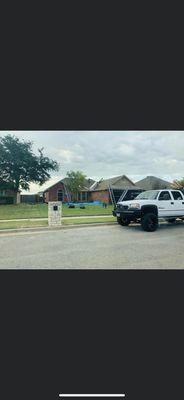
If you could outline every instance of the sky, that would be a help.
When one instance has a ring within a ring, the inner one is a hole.
[[[135,182],[149,175],[153,175],[164,179],[170,181],[184,177],[184,131],[114,131],[5,131],[1,131],[0,136],[11,134],[25,140],[31,140],[33,143],[33,148],[36,154],[38,148],[44,147],[44,151],[45,155],[59,162],[60,166],[60,170],[56,173],[52,173],[51,178],[47,183],[41,186],[31,183],[29,192],[22,191],[22,193],[35,193],[44,189],[66,176],[67,171],[72,170],[79,170],[85,173],[86,176],[96,180],[125,174]]]

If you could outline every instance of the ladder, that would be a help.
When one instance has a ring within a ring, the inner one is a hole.
[[[65,191],[67,197],[68,203],[71,202],[71,196],[68,190],[66,185],[63,183]]]
[[[109,183],[109,191],[110,197],[112,204],[114,204],[115,207],[116,205],[116,201],[113,190],[110,185]]]

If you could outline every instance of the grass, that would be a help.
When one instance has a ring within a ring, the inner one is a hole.
[[[42,218],[47,217],[47,213],[48,213],[46,204],[40,204],[32,205],[21,203],[23,204],[15,205],[0,205],[0,220],[5,219],[12,219],[31,218]]]
[[[23,228],[42,227],[47,227],[49,222],[45,221],[34,221],[28,220],[30,221],[8,221],[4,222],[0,221],[0,230],[5,229],[16,229]],[[115,218],[110,216],[108,219],[100,218],[101,217],[93,218],[88,218],[82,219],[84,218],[77,218],[79,219],[74,218],[67,220],[63,220],[62,223],[63,226],[68,225],[90,224],[95,223],[115,222]]]
[[[111,217],[107,218],[109,219],[97,217],[98,218],[91,218],[79,219],[81,218],[75,219],[75,218],[67,220],[64,220],[62,224],[65,225],[69,225],[86,224],[99,223],[114,222],[116,221],[114,217],[113,216]]]
[[[18,205],[0,205],[0,220],[5,219],[10,220],[8,219],[41,218],[48,218],[48,208],[47,204],[38,204],[32,205],[23,203]],[[71,209],[66,205],[63,205],[63,217],[68,216],[73,217],[77,216],[108,215],[112,215],[113,206],[109,205],[106,209],[101,206],[88,206],[84,209],[77,208]]]
[[[63,207],[63,216],[71,216],[69,217],[81,216],[106,215],[112,215],[113,206],[112,205],[108,205],[106,209],[101,206],[86,206],[86,208],[84,209],[77,208],[73,209],[68,208],[65,204]]]
[[[5,229],[13,229],[26,228],[39,227],[43,227],[48,226],[48,225],[47,221],[34,221],[28,220],[30,221],[20,221],[0,222],[0,230]]]

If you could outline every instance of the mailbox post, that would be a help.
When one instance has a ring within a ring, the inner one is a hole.
[[[55,202],[49,202],[48,205],[48,222],[49,226],[61,226],[62,207],[62,202],[57,201]]]

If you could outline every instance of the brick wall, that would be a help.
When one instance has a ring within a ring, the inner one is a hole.
[[[58,197],[57,196],[58,190],[62,190],[63,192],[64,197],[63,200],[64,202],[68,202],[68,200],[64,189],[64,185],[62,183],[58,183],[47,191],[46,193],[45,191],[45,200],[46,202],[53,201],[58,201]],[[100,191],[88,192],[87,201],[99,201],[109,204],[110,202],[109,191],[107,190],[103,190],[105,191]],[[81,202],[82,202],[81,198],[77,200]],[[82,200],[84,201],[86,201],[86,200]]]
[[[99,201],[103,202],[107,204],[109,204],[110,200],[109,196],[109,192],[104,190],[105,191],[98,191],[94,192],[96,191],[90,193],[90,201]]]
[[[45,193],[45,200],[46,202],[51,201],[51,202],[54,201],[58,201],[58,190],[62,190],[63,192],[63,201],[66,202],[68,201],[65,191],[63,183],[60,182],[58,183],[52,187],[46,192]]]

